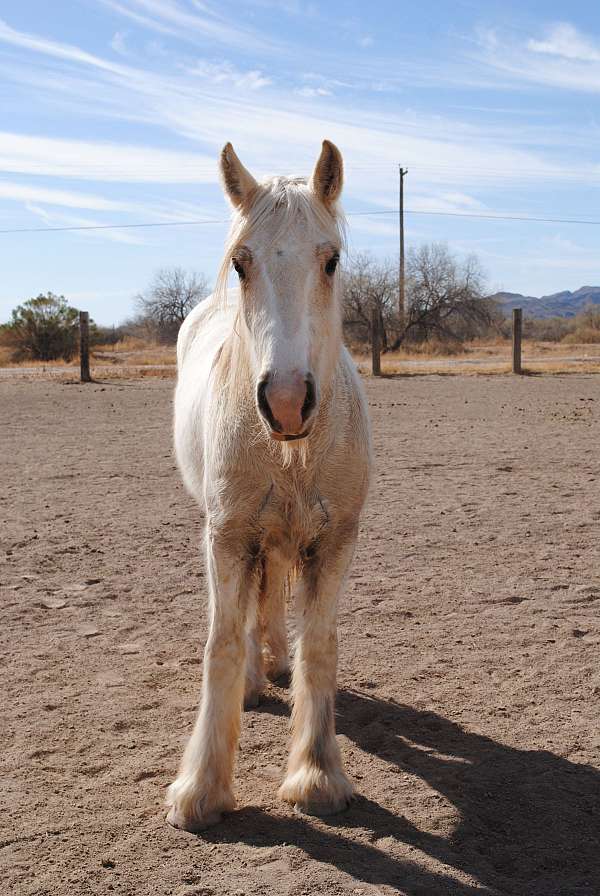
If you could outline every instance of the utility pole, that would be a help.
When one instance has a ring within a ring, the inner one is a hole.
[[[399,165],[399,285],[399,299],[398,310],[401,327],[404,323],[406,310],[405,293],[405,261],[404,238],[404,178],[408,170]]]

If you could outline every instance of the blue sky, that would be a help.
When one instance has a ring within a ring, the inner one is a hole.
[[[349,213],[349,248],[391,257],[398,251],[395,215],[354,215],[397,208],[397,163],[406,165],[407,242],[446,241],[455,252],[478,254],[492,287],[536,295],[600,283],[600,226],[502,221],[414,212],[513,213],[535,217],[600,219],[600,13],[596,0],[566,5],[555,2],[355,2],[296,0],[53,0],[5,0],[0,9],[0,229],[57,227],[227,219],[229,212],[218,183],[216,160],[220,147],[229,139],[253,174],[310,173],[324,136],[337,142],[346,160],[345,210]],[[61,293],[102,323],[119,322],[132,311],[132,298],[161,266],[178,265],[215,275],[227,226],[217,225],[40,233],[0,234],[0,321],[21,301],[44,290]]]

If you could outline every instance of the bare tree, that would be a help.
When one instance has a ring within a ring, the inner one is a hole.
[[[379,313],[382,348],[386,352],[390,336],[397,331],[398,322],[395,307],[397,300],[397,273],[391,263],[387,261],[379,262],[367,253],[359,253],[349,259],[342,274],[344,325],[347,339],[351,342],[367,342],[371,340],[372,311],[375,307]]]
[[[209,294],[208,279],[202,274],[187,272],[180,267],[160,269],[155,275],[148,289],[136,297],[136,305],[138,312],[136,324],[146,329],[149,334],[163,342],[175,342],[179,328],[187,315],[196,305]]]
[[[406,314],[401,322],[398,313],[398,267],[389,260],[379,261],[364,253],[351,256],[342,274],[344,318],[344,329],[349,343],[368,343],[371,338],[372,308],[378,309],[383,351],[392,350],[407,342],[422,342],[434,339],[443,342],[459,342],[484,334],[494,328],[499,332],[502,319],[495,302],[485,297],[484,291],[485,279],[477,258],[472,255],[462,260],[452,255],[444,244],[432,243],[411,250],[408,254],[406,269]]]
[[[460,260],[453,256],[444,244],[431,243],[409,251],[407,261],[407,315],[404,332],[397,341],[398,345],[406,339],[421,341],[437,338],[442,341],[452,341],[459,342],[482,334],[489,330],[495,320],[495,303],[485,297],[484,286],[485,278],[477,258],[472,255]]]

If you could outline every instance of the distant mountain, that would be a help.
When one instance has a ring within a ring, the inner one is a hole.
[[[534,318],[545,318],[557,316],[564,317],[572,317],[579,313],[591,304],[600,304],[600,286],[584,286],[574,292],[566,291],[540,297],[541,298],[506,292],[499,292],[490,297],[498,302],[507,314],[517,307],[523,308],[524,315]]]

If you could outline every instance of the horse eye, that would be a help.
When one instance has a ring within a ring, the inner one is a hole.
[[[237,259],[233,258],[232,261],[233,266],[241,281],[245,279],[245,271],[240,263]]]
[[[335,255],[330,259],[329,259],[325,266],[325,271],[327,275],[332,276],[335,272],[337,265],[339,261],[339,255]]]

